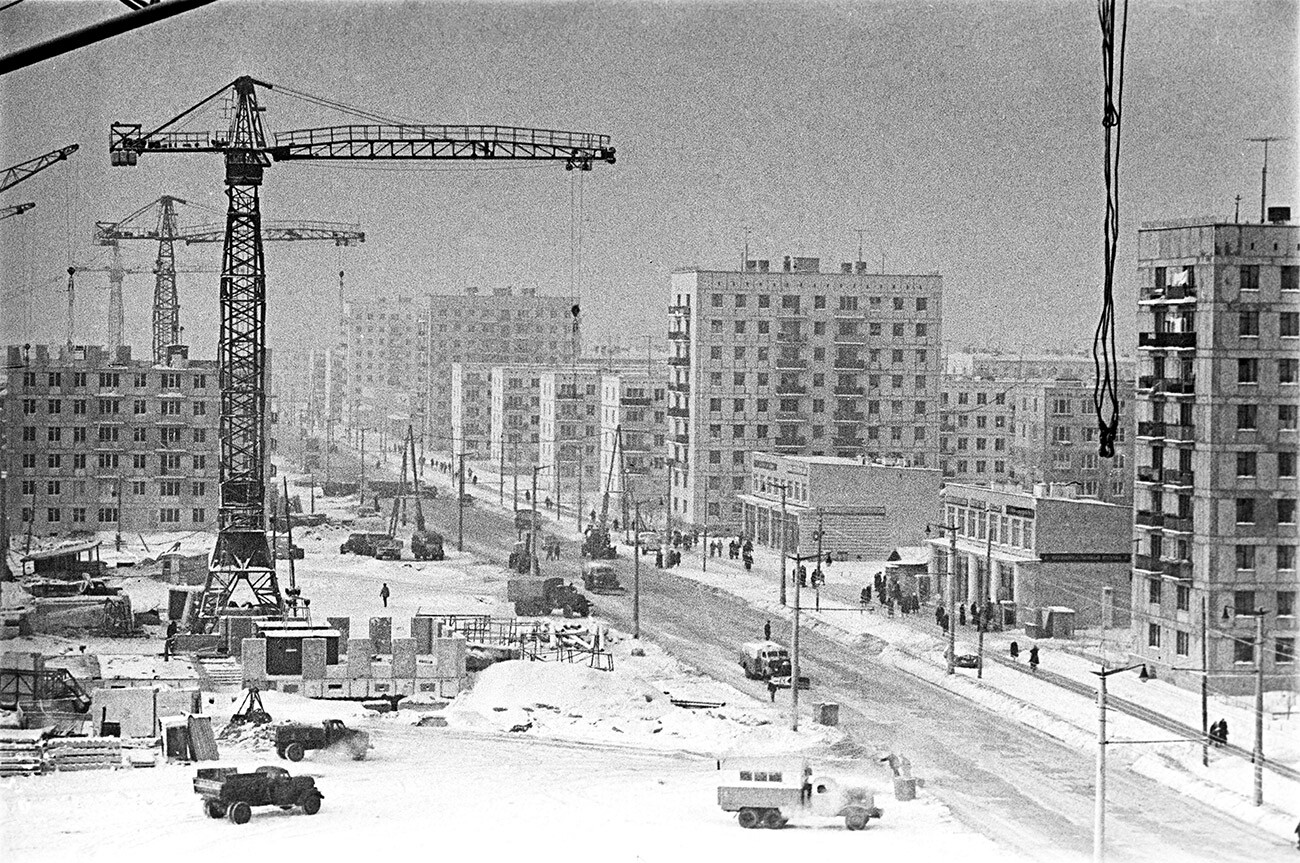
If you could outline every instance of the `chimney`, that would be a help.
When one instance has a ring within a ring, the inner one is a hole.
[[[1287,224],[1290,220],[1290,208],[1281,206],[1267,207],[1267,219],[1270,224]]]
[[[846,262],[841,264],[841,274],[852,274],[853,270],[853,266],[852,263]]]

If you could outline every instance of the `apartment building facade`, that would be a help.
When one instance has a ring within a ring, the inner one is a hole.
[[[0,409],[7,497],[5,509],[11,535],[57,536],[76,532],[215,531],[217,526],[220,394],[216,360],[189,360],[185,347],[173,345],[167,366],[131,358],[131,347],[63,346],[34,345],[28,350],[14,345],[7,348],[6,394]]]
[[[1132,648],[1135,658],[1190,686],[1200,678],[1174,669],[1200,666],[1203,648],[1214,690],[1246,692],[1252,684],[1248,673],[1261,661],[1267,688],[1296,688],[1297,415],[1300,398],[1300,228],[1288,223],[1289,211],[1270,224],[1237,224],[1208,219],[1146,223],[1138,233],[1139,277],[1135,480],[1137,493],[1133,538],[1137,548],[1132,583]],[[1257,611],[1263,610],[1264,643],[1256,644]]]
[[[457,362],[452,364],[451,377],[451,413],[452,435],[451,451],[471,459],[486,459],[491,451],[492,422],[491,418],[492,398],[491,386],[493,365],[485,363],[463,363]]]
[[[668,435],[671,456],[671,517],[692,525],[739,530],[743,511],[736,495],[748,487],[747,452],[770,451],[783,455],[823,455],[895,461],[920,467],[938,467],[942,336],[942,278],[938,275],[873,274],[862,264],[842,264],[837,272],[822,272],[819,258],[785,258],[780,271],[772,271],[768,261],[747,261],[742,271],[690,269],[674,273],[671,280]]]
[[[655,510],[666,489],[667,362],[664,358],[622,371],[602,374],[600,388],[600,419],[599,482],[602,496],[609,489],[611,507],[617,507],[618,517],[625,523],[633,503],[642,500],[653,501]]]
[[[490,375],[490,459],[510,473],[529,472],[538,462],[540,435],[540,398],[541,376],[544,372],[551,371],[550,367],[533,364],[493,366]]]
[[[342,413],[348,426],[385,427],[389,434],[402,435],[409,423],[425,438],[427,449],[448,452],[452,451],[451,372],[453,363],[564,365],[580,350],[580,328],[571,313],[573,298],[538,295],[534,288],[497,288],[486,294],[471,286],[464,294],[346,301],[336,351],[344,372]]]
[[[940,433],[940,465],[945,481],[985,484],[1008,481],[1010,469],[1011,446],[1015,425],[1015,399],[1013,393],[1017,381],[967,375],[944,374],[940,403],[942,410]]]

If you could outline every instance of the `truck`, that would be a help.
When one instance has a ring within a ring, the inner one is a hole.
[[[747,678],[768,681],[779,687],[785,688],[791,686],[792,666],[789,651],[784,647],[772,641],[742,643],[739,661]],[[800,674],[799,689],[810,689],[810,678]]]
[[[514,515],[516,532],[529,532],[541,528],[541,514],[535,509],[517,509]]]
[[[375,548],[374,557],[378,560],[400,560],[404,543],[401,540],[391,536],[387,536],[378,541]]]
[[[283,768],[272,766],[262,766],[252,773],[239,774],[235,768],[200,768],[193,782],[194,791],[202,798],[203,811],[210,818],[226,818],[235,824],[245,824],[250,820],[252,806],[277,806],[286,811],[299,806],[306,815],[314,815],[319,812],[323,796],[312,777],[304,776],[293,777]]]
[[[348,538],[340,547],[340,554],[346,554],[350,553],[370,556],[374,556],[380,542],[384,540],[392,539],[391,535],[385,533],[371,532],[355,532],[350,534]]]
[[[417,529],[412,533],[411,542],[411,550],[416,560],[429,560],[440,561],[445,559],[444,542],[443,536],[435,531]]]
[[[597,594],[624,594],[628,591],[620,582],[614,565],[607,561],[600,560],[585,562],[582,569],[583,586],[587,591]]]
[[[518,576],[507,579],[507,600],[513,602],[516,614],[520,616],[534,616],[547,615],[559,608],[566,617],[575,614],[583,618],[590,613],[590,602],[585,595],[559,577],[543,577]]]
[[[717,789],[718,804],[725,812],[735,812],[740,826],[747,829],[761,828],[780,829],[793,817],[842,818],[849,831],[862,831],[872,818],[882,818],[883,812],[874,804],[874,795],[865,786],[826,775],[817,775],[804,760],[776,767],[759,764],[743,765]]]
[[[523,539],[516,541],[508,557],[508,566],[510,570],[525,575],[530,574],[535,562],[531,547],[532,534],[525,534]]]
[[[366,732],[348,728],[341,720],[331,719],[318,725],[296,724],[281,725],[276,729],[275,740],[276,753],[280,758],[295,762],[301,761],[307,751],[337,746],[347,751],[353,760],[364,760],[370,747],[369,736]]]
[[[583,557],[592,560],[609,560],[617,558],[617,551],[611,542],[609,530],[602,525],[594,524],[589,527],[585,533],[582,545],[581,553]]]

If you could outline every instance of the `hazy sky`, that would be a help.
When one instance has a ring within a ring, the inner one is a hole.
[[[1095,325],[1101,268],[1101,40],[1094,2],[629,3],[268,3],[222,2],[0,78],[0,167],[75,141],[83,147],[72,159],[5,193],[2,204],[37,201],[38,208],[0,224],[0,341],[62,341],[67,265],[106,259],[89,241],[94,221],[121,217],[165,193],[214,209],[187,219],[218,220],[225,206],[221,160],[215,155],[145,155],[136,168],[110,168],[106,142],[112,120],[158,125],[241,74],[379,112],[434,123],[476,122],[601,132],[612,135],[619,161],[579,177],[557,165],[452,170],[392,163],[282,163],[267,169],[263,217],[360,221],[369,235],[365,245],[267,244],[271,345],[328,344],[340,266],[350,295],[462,291],[466,284],[534,286],[544,293],[568,293],[572,258],[571,202],[580,184],[584,202],[582,295],[586,342],[665,334],[669,272],[680,266],[735,267],[749,225],[751,257],[821,256],[830,269],[857,256],[857,229],[865,229],[865,257],[892,272],[941,272],[947,293],[945,335],[953,348],[970,344],[1086,347]],[[1297,117],[1296,2],[1134,2],[1130,11],[1124,106],[1120,334],[1132,334],[1135,232],[1141,220],[1207,214],[1231,217],[1236,194],[1245,220],[1258,219],[1260,148],[1245,137],[1293,133]],[[27,2],[0,13],[0,42],[6,52],[126,11],[118,2]],[[198,357],[215,354],[217,275],[201,273],[181,276],[182,323]],[[346,123],[349,118],[272,92],[263,95],[269,131]],[[106,274],[86,272],[78,278],[78,342],[105,338]],[[1294,140],[1270,150],[1270,202],[1298,207]],[[128,340],[147,352],[151,274],[126,279]],[[219,246],[195,246],[178,253],[181,267],[216,269]],[[129,265],[148,271],[156,250],[139,243],[124,249]]]

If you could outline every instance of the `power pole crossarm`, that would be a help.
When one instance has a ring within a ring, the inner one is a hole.
[[[59,162],[67,159],[69,155],[79,149],[79,145],[74,143],[18,164],[7,169],[0,173],[0,193],[28,179],[34,175]]]

